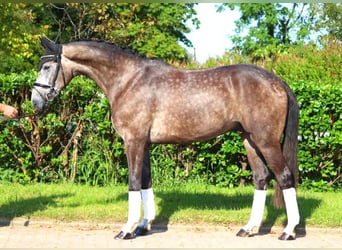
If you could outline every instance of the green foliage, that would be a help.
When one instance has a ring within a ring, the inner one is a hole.
[[[335,188],[341,188],[341,153],[342,149],[341,140],[341,120],[342,72],[341,68],[335,65],[342,65],[342,47],[341,43],[333,39],[323,38],[321,49],[314,44],[302,45],[293,46],[271,60],[258,62],[273,71],[289,83],[294,90],[300,105],[300,135],[302,140],[299,144],[299,166],[302,177],[302,185],[309,189],[320,190],[325,190]]]
[[[335,65],[342,65],[342,44],[332,39],[322,41],[323,48],[319,48],[314,44],[292,46],[292,47],[271,57],[266,58],[255,62],[255,63],[272,71],[289,83],[291,88],[294,90],[300,105],[300,134],[301,140],[299,144],[299,156],[300,180],[303,186],[311,189],[322,190],[326,190],[336,188],[341,188],[341,161],[342,157],[341,152],[341,106],[342,72],[341,68]],[[252,58],[229,52],[222,57],[214,59],[209,59],[202,67],[209,67],[237,63],[251,63]]]
[[[61,42],[83,39],[97,39],[109,41],[127,48],[132,49],[141,54],[151,57],[155,57],[173,61],[183,61],[187,60],[187,56],[186,49],[179,44],[180,41],[188,46],[192,46],[190,41],[186,38],[185,34],[191,31],[186,25],[187,21],[189,20],[198,25],[199,21],[194,16],[196,13],[194,9],[194,4],[147,3],[75,3],[51,4],[33,4],[29,6],[37,18],[36,19],[41,27],[48,27],[45,34],[52,39]]]
[[[109,185],[113,183],[127,183],[128,168],[122,140],[116,134],[110,122],[110,107],[107,99],[92,81],[84,77],[78,77],[73,80],[63,92],[59,99],[53,102],[48,113],[40,117],[34,115],[16,120],[5,120],[0,123],[0,159],[2,163],[0,167],[1,180],[21,183],[34,182],[53,182],[68,181],[90,185]],[[314,50],[312,46],[294,48],[287,53],[281,54],[273,64],[264,61],[258,62],[266,66],[272,65],[273,70],[280,72],[280,76],[288,81],[297,96],[300,107],[300,134],[299,153],[300,183],[305,188],[319,190],[341,189],[341,183],[342,148],[341,97],[341,71],[334,66],[342,60],[336,56],[329,57],[330,52],[334,55],[341,48],[334,43],[327,43],[326,48]],[[234,133],[228,133],[206,142],[187,145],[152,145],[151,158],[153,180],[156,185],[164,183],[180,183],[191,180],[223,187],[231,187],[246,183],[252,183],[252,176],[240,137]],[[28,72],[24,74],[0,74],[1,89],[3,94],[0,101],[11,104],[19,108],[21,114],[32,114],[30,99],[31,84],[36,78],[36,72]],[[213,66],[237,62],[248,62],[249,58],[228,54],[221,58],[207,61]],[[314,58],[324,61],[326,68],[318,67]]]
[[[225,3],[220,6],[218,11],[223,11],[227,5],[232,10],[237,7],[241,13],[241,17],[235,22],[236,28],[236,34],[231,38],[234,45],[233,50],[237,50],[241,52],[241,54],[250,56],[255,60],[257,60],[271,56],[278,51],[283,46],[287,47],[289,44],[302,43],[307,38],[308,38],[312,29],[312,22],[313,16],[310,11],[306,11],[306,15],[304,10],[308,10],[308,4],[302,3],[285,4],[275,3],[249,4],[251,3],[233,4]]]
[[[336,66],[342,64],[342,44],[339,42],[332,39],[325,38],[322,42],[322,48],[316,47],[318,46],[312,43],[305,45],[294,46],[282,53],[279,53],[272,63],[266,63],[266,67],[272,69],[285,80],[288,82],[296,82],[306,80],[304,81],[320,83],[324,85],[332,84],[333,85],[342,83],[342,72],[341,68]]]
[[[179,145],[163,145],[153,146],[151,157],[154,181],[158,183],[162,183],[169,180],[170,178],[182,181],[186,181],[193,180],[220,186],[228,187],[239,186],[241,178],[251,180],[251,171],[248,169],[244,169],[240,166],[247,164],[244,149],[239,135],[232,133],[228,133],[206,142],[201,143],[197,142],[187,146]]]
[[[302,185],[310,189],[321,190],[332,189],[332,186],[341,187],[341,182],[339,179],[342,174],[341,168],[342,158],[341,152],[342,150],[342,114],[341,110],[342,104],[342,84],[334,85],[323,85],[319,83],[307,82],[308,83],[300,82],[292,86],[297,96],[301,111],[300,116],[300,135],[301,139],[299,145],[299,169],[300,169]]]
[[[0,37],[5,43],[0,43],[0,54],[12,55],[4,58],[0,71],[0,87],[1,91],[0,102],[10,104],[18,108],[21,115],[26,115],[18,120],[0,120],[0,180],[20,183],[39,182],[72,182],[90,185],[109,185],[113,183],[127,183],[128,169],[122,140],[115,132],[110,121],[111,110],[107,99],[95,84],[87,78],[76,77],[63,92],[59,99],[51,103],[49,111],[43,116],[38,116],[33,113],[30,99],[32,84],[36,78],[36,72],[28,69],[37,63],[41,51],[37,52],[38,39],[36,34],[42,31],[50,36],[63,41],[73,39],[94,37],[111,41],[133,49],[145,55],[172,61],[184,61],[186,51],[179,46],[178,41],[191,45],[184,35],[188,30],[184,24],[188,19],[198,24],[198,20],[192,17],[194,13],[193,4],[103,4],[68,3],[60,5],[48,4],[2,4],[0,19],[4,25]],[[257,43],[259,47],[251,55],[229,52],[221,57],[211,59],[199,67],[211,67],[236,63],[254,63],[269,69],[288,82],[295,92],[301,108],[299,153],[300,183],[305,188],[317,190],[341,189],[341,147],[342,143],[341,104],[341,92],[342,72],[340,67],[342,50],[341,43],[333,38],[323,38],[319,47],[312,43],[305,45],[301,43],[290,47],[279,42],[280,36],[275,33],[271,40],[269,36],[261,37],[255,32],[251,41],[266,41],[270,43]],[[240,137],[233,133],[228,133],[206,142],[187,145],[153,145],[151,149],[151,160],[154,184],[169,183],[173,186],[190,180],[225,187],[230,187],[252,182],[252,176]],[[270,27],[263,25],[269,23],[275,25],[275,15],[264,16],[263,12],[258,14],[264,23],[260,30],[266,32]],[[264,11],[268,13],[280,11],[271,4],[266,4]],[[181,67],[198,67],[198,65],[189,64]],[[285,16],[289,14],[284,8],[281,14]],[[4,40],[7,32],[9,40]],[[250,12],[245,19],[249,21]],[[24,25],[25,19],[29,27]],[[34,22],[35,27],[29,26]]]
[[[26,9],[26,5],[22,3],[21,4],[9,3],[0,3],[0,21],[1,25],[0,32],[0,57],[2,58],[0,66],[0,73],[4,73],[26,71],[32,68],[33,65],[38,63],[38,34],[40,31],[32,25],[33,21],[32,13]]]
[[[318,17],[315,22],[314,27],[315,30],[318,31],[324,30],[327,35],[334,37],[341,42],[342,38],[342,4],[337,2],[335,3],[311,3],[311,8],[313,13],[315,13],[315,16]]]
[[[55,41],[60,42],[83,39],[96,39],[109,41],[133,50],[150,57],[157,57],[165,60],[182,62],[188,60],[186,49],[179,44],[179,41],[188,46],[192,46],[185,34],[191,31],[186,25],[189,20],[198,26],[199,21],[195,16],[194,4],[147,3],[143,4],[131,3],[64,3],[60,4],[46,3],[18,3],[0,3],[0,10],[0,55],[2,59],[0,67],[0,73],[4,73],[28,71],[37,66],[41,49],[39,43],[39,37],[44,35]]]

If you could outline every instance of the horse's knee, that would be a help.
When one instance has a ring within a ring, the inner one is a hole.
[[[276,176],[278,184],[282,190],[290,188],[295,187],[294,175],[293,174],[287,166],[285,166],[283,170],[277,175]]]
[[[142,183],[141,178],[135,178],[134,176],[130,176],[129,179],[129,191],[140,191],[142,187]]]
[[[129,191],[139,191],[142,189],[146,189],[151,188],[152,184],[151,175],[149,170],[143,170],[141,176],[129,176]]]
[[[129,191],[139,191],[142,189],[148,189],[152,187],[152,184],[151,175],[145,175],[143,174],[141,178],[136,178],[133,176],[129,178]]]

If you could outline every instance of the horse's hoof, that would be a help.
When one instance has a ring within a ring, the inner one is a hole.
[[[133,233],[133,236],[134,238],[138,236],[142,236],[147,234],[149,230],[147,228],[139,226],[137,226]]]
[[[243,229],[240,229],[238,233],[237,232],[236,236],[241,237],[248,237],[249,236],[249,232]]]
[[[119,240],[125,240],[132,239],[134,238],[132,234],[128,232],[119,231],[121,232],[115,236],[114,239]]]
[[[295,240],[295,237],[292,235],[288,234],[284,232],[278,239],[281,240],[288,240],[286,241],[291,240]]]

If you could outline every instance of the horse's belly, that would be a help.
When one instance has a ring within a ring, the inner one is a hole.
[[[160,143],[184,143],[207,140],[217,136],[225,132],[231,128],[236,115],[231,110],[230,95],[221,88],[215,88],[199,89],[194,87],[188,94],[186,90],[173,93],[169,93],[165,98],[157,98],[156,107],[152,116],[153,121],[150,131],[150,138],[151,142]]]
[[[215,137],[228,131],[233,129],[236,127],[236,123],[230,121],[213,119],[207,120],[203,120],[191,122],[190,120],[171,120],[156,121],[150,131],[150,141],[153,143],[190,143],[196,141],[205,141]]]

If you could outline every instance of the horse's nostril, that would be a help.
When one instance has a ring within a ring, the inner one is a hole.
[[[33,98],[31,99],[32,105],[33,107],[36,112],[38,112],[38,113],[43,111],[45,106],[45,103],[40,100],[36,99],[37,98]]]
[[[39,102],[37,100],[33,99],[31,101],[34,109],[37,109],[38,105],[39,107]]]

